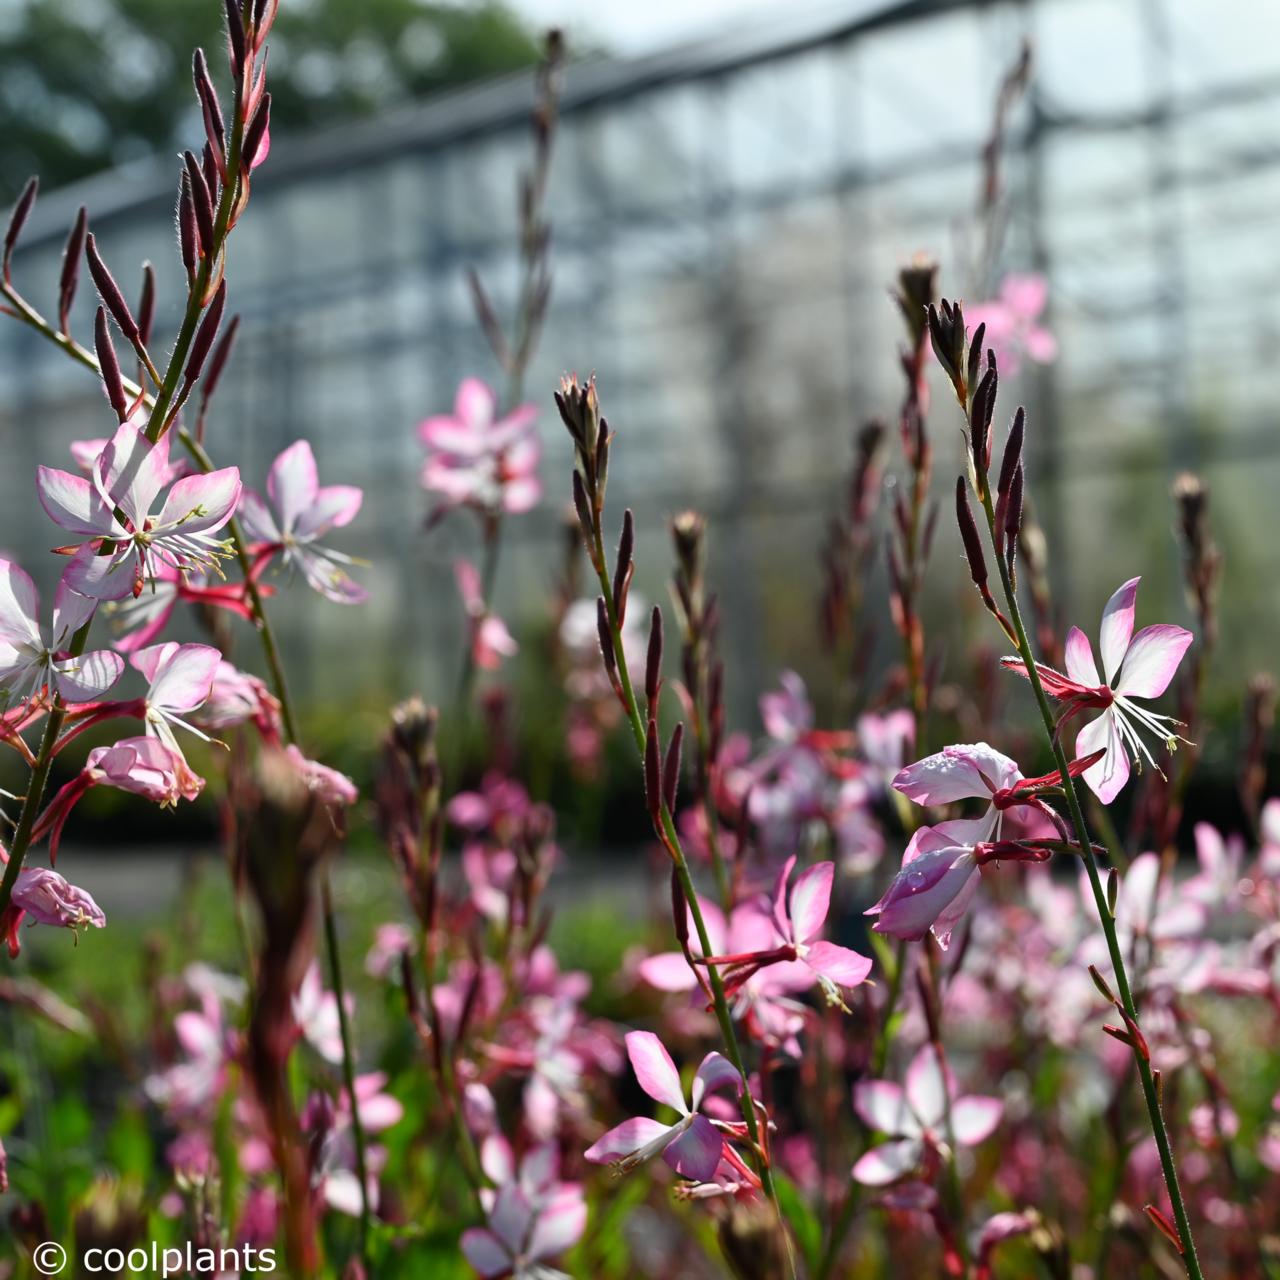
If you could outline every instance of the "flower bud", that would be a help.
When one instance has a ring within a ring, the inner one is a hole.
[[[33,205],[38,191],[39,183],[38,177],[32,176],[27,182],[14,207],[6,232],[3,244],[3,279],[7,284],[10,278],[10,262],[12,253]]]
[[[967,484],[963,476],[958,476],[956,488],[956,511],[958,523],[971,577],[975,585],[985,593],[988,576],[980,535],[969,504],[967,492]]]
[[[90,232],[86,236],[85,251],[91,275],[106,308],[127,339],[133,344],[139,341],[139,330],[121,291],[98,251],[94,234]]]
[[[123,385],[119,361],[111,338],[104,307],[98,306],[95,317],[95,348],[102,380],[107,397],[119,421],[123,422],[128,416],[128,404]]]
[[[663,776],[663,800],[669,812],[675,814],[681,766],[681,754],[684,729],[683,722],[678,722],[669,743],[664,763]]]
[[[69,327],[69,317],[78,282],[80,264],[87,228],[87,209],[82,205],[79,209],[65,246],[59,284],[59,298],[58,309],[60,330],[65,334]]]

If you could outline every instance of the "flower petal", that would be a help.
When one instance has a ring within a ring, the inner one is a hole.
[[[1129,778],[1130,764],[1115,719],[1116,712],[1112,707],[1080,731],[1076,743],[1076,757],[1081,758],[1102,748],[1107,753],[1081,776],[1103,804],[1109,804],[1123,788]]]
[[[246,537],[252,542],[277,543],[283,540],[283,536],[268,506],[256,492],[243,488],[240,500],[240,517]]]
[[[893,787],[917,803],[931,805],[949,803],[969,797],[988,798],[995,789],[1009,786],[1021,776],[1016,762],[984,743],[951,745],[902,769],[893,780]]]
[[[905,1091],[908,1102],[920,1123],[927,1128],[935,1127],[944,1117],[948,1099],[955,1095],[955,1081],[949,1068],[942,1063],[932,1045],[925,1045],[915,1056],[907,1069],[905,1080]]]
[[[893,1082],[882,1080],[867,1080],[855,1085],[853,1091],[853,1105],[857,1114],[870,1129],[890,1135],[915,1136],[919,1131],[919,1125],[907,1105],[903,1089]]]
[[[16,645],[31,644],[42,647],[39,623],[39,595],[31,577],[17,564],[7,560],[0,560],[0,637]]]
[[[653,987],[664,992],[684,992],[693,990],[697,983],[694,972],[682,952],[670,952],[647,957],[637,966],[640,978]]]
[[[865,981],[873,966],[872,960],[851,949],[826,941],[819,941],[810,946],[805,961],[811,969],[840,986],[848,988],[856,986]]]
[[[861,1184],[871,1186],[885,1186],[912,1172],[917,1167],[923,1153],[922,1142],[916,1138],[905,1138],[882,1144],[866,1152],[853,1167],[852,1177]]]
[[[234,513],[241,496],[241,485],[238,467],[228,467],[205,474],[191,475],[179,480],[172,486],[156,523],[159,530],[177,526],[176,532],[185,535],[214,531],[224,526]]]
[[[647,1117],[634,1117],[623,1122],[606,1133],[584,1152],[584,1158],[593,1163],[607,1164],[631,1155],[673,1130],[673,1127]]]
[[[527,1255],[531,1260],[543,1260],[555,1257],[576,1244],[585,1230],[587,1219],[587,1205],[578,1187],[567,1185],[556,1192],[542,1209],[535,1222],[529,1240]]]
[[[834,862],[827,861],[814,865],[802,873],[792,887],[788,912],[791,925],[792,940],[799,944],[806,944],[820,933],[828,914],[834,874]]]
[[[998,1098],[974,1095],[957,1098],[951,1106],[951,1124],[956,1142],[962,1145],[973,1146],[985,1140],[995,1129],[1003,1116],[1003,1102]]]
[[[455,401],[455,414],[460,421],[475,432],[481,432],[493,424],[496,407],[496,394],[482,380],[468,376],[458,386]]]
[[[56,685],[63,698],[69,702],[87,702],[99,698],[115,684],[124,670],[124,660],[117,654],[108,650],[89,652],[78,658],[56,662],[53,669]]]
[[[494,1234],[486,1228],[468,1228],[461,1236],[460,1244],[461,1250],[466,1259],[485,1280],[509,1274],[512,1267],[512,1258]]]
[[[280,526],[283,532],[290,533],[294,531],[298,517],[314,503],[319,486],[316,462],[311,446],[306,440],[299,440],[278,455],[268,472],[267,489],[280,517]]]
[[[1142,629],[1131,641],[1124,658],[1115,690],[1122,695],[1149,698],[1158,697],[1166,690],[1186,651],[1194,639],[1192,633],[1181,627],[1169,624],[1156,624]]]
[[[663,1160],[681,1176],[700,1182],[710,1181],[719,1165],[724,1146],[724,1138],[706,1116],[696,1115],[688,1129],[667,1146],[663,1153]]]
[[[1112,682],[1120,666],[1133,633],[1136,594],[1141,578],[1135,577],[1118,588],[1104,608],[1100,631],[1100,653],[1107,682]]]
[[[93,481],[101,500],[123,511],[136,529],[143,527],[160,490],[169,478],[169,438],[167,434],[153,444],[131,422],[123,422],[95,462]]]
[[[364,493],[359,487],[346,485],[335,485],[320,488],[311,507],[300,515],[294,531],[297,537],[306,539],[319,537],[333,528],[346,526],[354,519],[361,507]]]
[[[1074,626],[1069,629],[1065,647],[1065,662],[1067,674],[1078,683],[1097,688],[1102,682],[1098,674],[1090,641],[1080,628]]]
[[[139,650],[132,656],[133,665],[151,680],[147,698],[150,704],[167,711],[178,712],[190,711],[202,705],[208,698],[221,656],[220,650],[208,645],[168,643]]]
[[[625,1038],[628,1055],[638,1082],[643,1090],[653,1099],[675,1109],[685,1116],[689,1113],[677,1069],[661,1040],[652,1032],[634,1031],[627,1034]]]
[[[740,1092],[743,1084],[741,1075],[735,1067],[718,1052],[712,1051],[706,1055],[696,1072],[692,1088],[692,1110],[698,1110],[706,1094],[729,1088]]]
[[[112,512],[108,509],[87,478],[40,465],[37,469],[36,487],[38,499],[49,518],[62,528],[85,537],[122,532]]]

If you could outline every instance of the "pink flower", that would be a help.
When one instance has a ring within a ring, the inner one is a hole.
[[[159,513],[152,515],[152,507],[169,478],[169,435],[152,445],[131,423],[123,423],[95,462],[90,479],[42,466],[37,471],[37,493],[42,506],[54,522],[82,539],[62,550],[78,550],[66,574],[68,584],[76,591],[101,600],[141,594],[146,579],[153,578],[162,563],[186,572],[214,568],[218,560],[230,555],[227,542],[212,536],[230,520],[241,494],[239,471],[234,467],[182,478],[173,484]]]
[[[375,978],[384,979],[391,977],[398,978],[401,957],[412,953],[414,946],[414,935],[407,926],[394,922],[380,924],[375,930],[374,941],[365,959],[365,971]]]
[[[330,807],[345,808],[355,803],[358,798],[358,789],[351,779],[339,771],[307,758],[295,744],[289,744],[285,749],[285,755],[309,790]]]
[[[46,632],[39,623],[39,596],[31,578],[17,564],[0,559],[0,688],[12,692],[21,703],[36,697],[47,686],[52,686],[66,702],[81,702],[99,698],[119,679],[124,663],[116,654],[101,649],[75,658],[66,656],[74,635],[92,616],[97,603],[71,590],[64,576],[56,591],[51,628]]]
[[[885,1080],[864,1081],[854,1086],[854,1110],[870,1129],[888,1135],[891,1140],[869,1150],[858,1161],[851,1172],[857,1181],[870,1186],[886,1185],[916,1170],[927,1151],[938,1151],[948,1140],[947,1119],[956,1144],[973,1147],[989,1137],[1000,1121],[1004,1105],[997,1097],[959,1096],[954,1076],[929,1044],[919,1051],[907,1069],[904,1088]]]
[[[729,1087],[740,1091],[744,1084],[738,1071],[720,1054],[712,1051],[703,1060],[694,1078],[691,1106],[685,1099],[678,1072],[663,1044],[653,1032],[633,1031],[626,1036],[627,1051],[639,1085],[652,1099],[679,1112],[680,1119],[670,1126],[644,1116],[630,1119],[611,1130],[584,1153],[586,1159],[595,1163],[611,1163],[620,1175],[659,1155],[681,1176],[701,1183],[711,1179],[719,1166],[724,1140],[711,1120],[699,1113],[707,1093]]]
[[[278,742],[280,732],[280,704],[261,679],[238,669],[231,663],[221,659],[215,668],[209,694],[193,720],[204,730],[216,732],[252,721],[266,742]]]
[[[318,963],[311,963],[293,998],[293,1016],[306,1041],[327,1061],[335,1064],[342,1061],[341,1027],[337,1000],[334,994],[324,989],[323,981]],[[347,995],[349,1013],[352,1006],[352,998]]]
[[[1193,638],[1189,631],[1171,624],[1156,624],[1133,633],[1138,577],[1123,584],[1108,601],[1102,616],[1099,645],[1106,682],[1099,677],[1090,641],[1079,628],[1071,627],[1065,647],[1066,676],[1037,664],[1047,694],[1067,704],[1067,716],[1089,709],[1102,709],[1102,714],[1078,733],[1076,755],[1082,757],[1103,749],[1104,756],[1082,775],[1103,804],[1111,802],[1128,781],[1131,757],[1140,767],[1142,758],[1158,768],[1138,730],[1145,730],[1164,740],[1170,750],[1176,749],[1175,719],[1147,711],[1134,700],[1159,697],[1167,688]],[[1020,659],[1005,658],[1002,665],[1026,675]]]
[[[985,324],[984,346],[995,350],[1000,371],[1010,377],[1018,372],[1023,354],[1037,364],[1051,363],[1056,357],[1059,346],[1053,334],[1035,322],[1043,311],[1047,300],[1048,284],[1043,275],[1010,273],[1001,282],[997,299],[966,307],[965,320],[971,336],[979,324]]]
[[[200,1009],[180,1011],[174,1020],[174,1032],[185,1059],[146,1079],[145,1088],[148,1097],[175,1118],[205,1120],[211,1117],[228,1084],[230,1067],[235,1055],[235,1032],[224,1020],[221,1000],[213,990],[201,993]]]
[[[502,620],[488,609],[483,598],[479,574],[473,565],[465,559],[455,561],[455,577],[468,619],[472,656],[477,667],[486,670],[497,670],[504,658],[514,655],[518,650],[518,645]]]
[[[246,489],[241,500],[241,516],[247,536],[269,549],[282,551],[284,564],[301,572],[312,588],[336,603],[357,604],[366,600],[368,593],[348,575],[342,565],[356,563],[351,557],[318,545],[318,540],[336,528],[347,526],[354,518],[362,505],[362,489],[348,485],[320,486],[315,458],[309,442],[301,439],[284,450],[274,461],[267,476],[267,491],[275,510],[256,493]]]
[[[538,411],[533,404],[522,404],[498,420],[496,394],[480,380],[467,377],[458,387],[453,414],[428,418],[418,427],[418,435],[428,452],[421,479],[425,489],[443,495],[436,516],[460,506],[471,506],[484,514],[521,513],[530,510],[541,498],[541,483],[537,475],[542,445],[534,426]]]
[[[561,1184],[562,1189],[535,1205],[517,1183],[513,1181],[500,1186],[484,1228],[470,1228],[461,1235],[461,1249],[470,1264],[484,1278],[510,1277],[514,1280],[556,1280],[564,1274],[543,1264],[577,1243],[586,1227],[587,1206],[575,1184]]]
[[[211,646],[196,644],[181,644],[172,641],[137,650],[129,660],[151,683],[143,700],[146,734],[157,738],[177,754],[181,752],[173,732],[173,726],[179,726],[206,740],[207,736],[182,717],[203,706],[210,694],[215,674],[222,659],[219,651]]]
[[[20,951],[18,929],[25,915],[30,915],[34,923],[76,930],[86,926],[103,928],[107,919],[92,897],[84,890],[71,884],[55,871],[45,868],[24,868],[16,877],[10,902],[0,919],[0,936],[6,937],[10,957],[16,957]]]

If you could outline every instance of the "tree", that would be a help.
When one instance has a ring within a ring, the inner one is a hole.
[[[175,151],[201,129],[190,86],[189,49],[201,44],[216,67],[225,38],[221,4],[211,0],[0,0],[0,205],[13,199],[28,176],[37,172],[48,189],[140,156]],[[537,39],[500,0],[482,0],[465,6],[413,0],[284,0],[269,44],[273,131],[279,135],[362,117],[471,81],[532,65],[540,54]]]

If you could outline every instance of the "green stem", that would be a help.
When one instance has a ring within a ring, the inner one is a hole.
[[[729,1061],[739,1073],[743,1082],[740,1105],[763,1188],[777,1215],[794,1275],[794,1261],[775,1184],[765,1155],[754,1105],[750,1095],[747,1070],[737,1039],[718,966],[709,964],[705,966],[712,994],[714,1010]],[[645,757],[647,736],[630,676],[618,617],[614,607],[599,519],[595,521],[593,559],[605,605],[618,676],[623,693],[627,717],[641,760]],[[659,801],[659,813],[663,836],[673,859],[676,873],[704,956],[714,955],[697,893],[670,810],[665,803]]]
[[[1077,780],[1069,774],[1067,756],[1055,728],[1055,718],[1042,684],[1018,604],[1017,594],[1008,568],[996,545],[994,509],[988,484],[983,483],[981,497],[1010,620],[1060,776],[1064,779],[1064,790],[1075,834],[1103,931],[1124,1013],[1137,1025],[1137,1011],[1115,925],[1108,903],[1082,809]],[[1204,1280],[1179,1182],[1171,1143],[1161,1108],[1159,1094],[1149,1060],[1134,1041],[1133,1054],[1182,1247],[1184,1264],[1191,1280]]]
[[[342,1064],[343,1078],[351,1111],[355,1152],[356,1173],[360,1183],[362,1212],[359,1223],[359,1251],[361,1259],[367,1263],[371,1219],[368,1195],[368,1184],[366,1145],[363,1127],[357,1120],[359,1102],[356,1091],[353,1057],[349,1050],[352,1040],[346,1004],[341,962],[329,877],[325,873],[321,886],[325,935],[337,1005],[340,1033],[343,1047]]]
[[[31,773],[0,886],[0,916],[8,908],[16,881],[22,869],[31,839],[31,835],[47,783],[58,739],[65,716],[65,710],[60,697],[57,697],[47,719],[39,753]],[[83,653],[91,623],[91,618],[74,634],[69,652],[71,657],[78,657]]]

